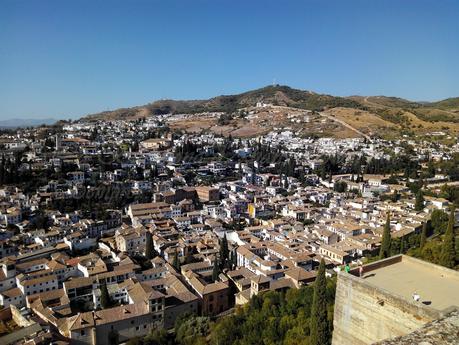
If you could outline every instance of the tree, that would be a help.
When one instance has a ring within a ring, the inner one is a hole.
[[[214,323],[211,322],[210,327],[206,329],[206,322],[197,322],[203,318],[186,316],[181,315],[177,319],[175,330],[177,344],[182,345],[243,345],[256,344],[309,345],[311,309],[314,293],[314,284],[310,286],[304,286],[297,289],[289,289],[285,292],[270,291],[252,296],[247,304],[230,315],[216,319]],[[335,296],[336,282],[332,279],[327,279],[325,296],[327,303],[326,307],[329,330],[329,338],[327,345],[331,340],[332,312]]]
[[[131,151],[134,152],[138,152],[139,150],[139,142],[136,140],[135,139],[131,146]]]
[[[180,272],[180,261],[178,255],[178,251],[176,250],[174,254],[173,262],[173,266],[176,270]]]
[[[420,239],[420,249],[422,250],[424,247],[426,242],[427,236],[427,223],[426,221],[423,225],[423,226]]]
[[[214,264],[212,274],[212,279],[214,282],[218,280],[218,277],[220,273],[219,262],[218,256],[216,256],[214,260]]]
[[[436,173],[436,169],[434,165],[432,160],[429,160],[428,165],[427,172],[427,176],[430,177],[434,177]]]
[[[175,328],[176,342],[181,345],[189,345],[206,344],[205,338],[209,333],[211,325],[210,319],[206,317],[198,316],[187,314],[181,314],[176,320],[175,324]]]
[[[5,181],[6,171],[5,167],[6,159],[5,161],[5,156],[3,153],[0,167],[0,185],[3,185]]]
[[[135,337],[130,339],[124,344],[129,345],[144,345],[144,339],[146,338],[139,337]]]
[[[166,330],[164,329],[153,329],[143,340],[143,345],[167,345],[168,343],[168,335]]]
[[[456,263],[455,233],[454,229],[455,217],[455,211],[454,206],[450,212],[448,226],[443,240],[442,249],[440,259],[440,265],[450,268],[454,268]]]
[[[237,265],[236,258],[234,251],[231,251],[230,254],[230,260],[229,269],[235,269],[233,268]]]
[[[404,237],[403,235],[400,239],[400,254],[404,254],[405,252],[405,242]]]
[[[421,189],[416,193],[415,206],[415,210],[418,211],[422,211],[424,208],[424,198],[422,190]]]
[[[315,281],[314,286],[313,302],[312,303],[310,325],[310,340],[309,344],[314,345],[326,345],[330,343],[330,331],[327,313],[327,304],[326,291],[327,287],[325,273],[325,261],[322,259],[319,266],[318,274]]]
[[[150,260],[154,257],[154,253],[153,242],[152,236],[150,231],[147,231],[146,234],[146,245],[145,254],[146,258]]]
[[[382,259],[386,258],[390,256],[391,239],[390,226],[390,215],[388,214],[387,216],[386,223],[384,227],[383,235],[380,250],[380,259]]]
[[[440,192],[439,197],[444,198],[449,200],[450,196],[450,193],[451,189],[449,185],[445,183],[446,184],[443,184],[440,190]]]
[[[229,254],[228,243],[226,235],[226,233],[225,233],[220,243],[220,251],[219,255],[220,257],[220,264],[222,269],[224,268],[228,268],[229,264]]]
[[[111,305],[111,301],[106,284],[107,283],[105,283],[101,285],[100,290],[101,294],[100,298],[100,302],[103,309],[109,308]]]
[[[446,230],[449,218],[447,213],[442,210],[436,209],[432,212],[431,219],[431,225],[435,233],[439,233],[441,234],[445,232]]]
[[[237,331],[240,329],[240,325],[237,323],[237,319],[233,316],[221,318],[219,322],[212,328],[211,337],[211,345],[229,345],[234,344],[241,338],[241,334]]]
[[[397,190],[395,188],[391,197],[392,202],[397,202],[399,198],[399,195]]]
[[[336,192],[340,193],[344,193],[346,191],[347,185],[344,181],[337,181],[334,185],[333,187]]]

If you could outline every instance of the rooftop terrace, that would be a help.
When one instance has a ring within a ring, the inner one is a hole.
[[[459,272],[406,256],[397,256],[364,266],[364,271],[363,278],[366,282],[379,288],[387,291],[404,299],[413,301],[413,295],[415,292],[421,297],[419,302],[436,310],[441,311],[452,306],[459,306]],[[356,274],[359,270],[353,270],[352,273]]]

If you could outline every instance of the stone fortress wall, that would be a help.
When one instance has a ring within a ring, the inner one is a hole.
[[[415,331],[427,324],[443,317],[456,307],[448,308],[444,310],[437,310],[432,307],[401,296],[377,286],[369,279],[363,279],[358,276],[358,269],[353,269],[350,273],[340,272],[338,276],[334,314],[334,327],[332,345],[357,345],[372,344],[383,340],[406,335]],[[450,270],[406,256],[399,255],[364,266],[364,277],[372,275],[372,272],[387,266],[397,264],[403,260],[412,263],[422,265],[423,269],[440,271],[448,275],[459,275],[458,272]]]

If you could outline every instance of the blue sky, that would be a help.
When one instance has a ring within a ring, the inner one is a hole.
[[[133,1],[46,1],[0,0],[0,119],[15,118],[75,118],[90,113],[127,106],[140,105],[160,98],[193,99],[237,93],[275,83],[334,95],[391,95],[416,100],[436,100],[459,95],[459,0],[391,0],[241,1],[233,0]]]

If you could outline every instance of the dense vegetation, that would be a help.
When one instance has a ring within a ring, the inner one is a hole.
[[[174,336],[158,331],[142,339],[137,338],[129,341],[130,345],[138,344],[143,345],[199,345],[203,344],[222,345],[266,345],[270,344],[299,345],[304,344],[325,345],[329,344],[331,340],[335,286],[335,280],[330,279],[326,281],[322,274],[321,289],[316,292],[314,286],[306,286],[299,289],[290,289],[285,292],[278,292],[270,291],[253,297],[247,305],[236,309],[235,313],[214,321],[209,318],[190,315],[185,315],[177,320]],[[318,306],[314,314],[313,304]],[[312,329],[314,339],[310,339]]]
[[[439,210],[434,210],[432,216],[431,221],[423,229],[423,230],[419,236],[419,241],[406,252],[412,256],[437,264],[450,268],[455,268],[459,260],[459,244],[456,240],[456,234],[453,226],[454,222],[453,217],[453,211],[448,214],[446,212]]]
[[[203,149],[205,147],[187,141],[180,147],[175,150],[175,157],[177,161],[181,161],[189,163],[194,163],[219,160],[230,160],[239,163],[246,163],[256,172],[269,172],[275,174],[281,174],[298,178],[301,180],[304,176],[304,170],[297,169],[297,163],[294,157],[284,152],[283,147],[273,147],[259,143],[253,146],[251,155],[248,157],[240,157],[234,152],[241,147],[239,141],[230,137],[224,138],[223,144],[214,144],[212,147],[213,154],[206,153]],[[254,166],[254,162],[258,162],[258,166],[262,167],[262,171]]]
[[[398,254],[406,254],[430,262],[450,268],[456,268],[459,261],[459,241],[456,240],[457,235],[453,226],[454,222],[453,216],[454,210],[448,213],[442,210],[436,210],[432,211],[431,220],[424,224],[420,233],[412,233],[403,237],[397,238],[392,238],[389,230],[388,232],[390,219],[388,216],[384,229],[383,237],[379,255],[366,257],[369,261],[373,261],[386,258]]]
[[[384,158],[368,158],[363,155],[359,156],[355,155],[352,159],[347,159],[346,155],[337,153],[333,155],[324,155],[322,158],[324,162],[316,171],[317,174],[323,178],[328,175],[345,174],[354,174],[357,179],[362,174],[388,174],[403,173],[405,177],[411,177],[416,178],[419,167],[419,162],[416,160],[405,154],[401,154],[388,159]]]

